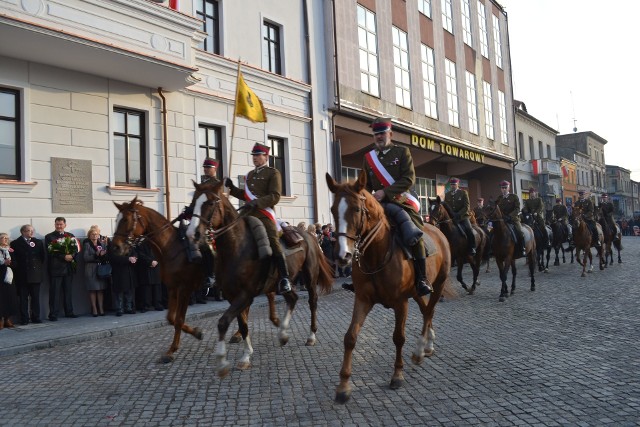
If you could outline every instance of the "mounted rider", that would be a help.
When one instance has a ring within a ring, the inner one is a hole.
[[[615,221],[613,217],[614,209],[613,203],[609,200],[608,196],[605,192],[601,197],[600,208],[600,213],[604,220],[604,222],[609,229],[610,233],[614,236],[614,239],[617,238],[616,226]]]
[[[538,195],[537,189],[533,187],[529,187],[529,199],[525,200],[523,204],[522,213],[531,215],[532,218],[543,237],[543,241],[546,247],[550,247],[551,243],[547,231],[545,221],[545,208],[543,200]]]
[[[593,203],[590,198],[586,197],[586,190],[579,190],[579,199],[575,202],[575,207],[581,209],[582,217],[588,226],[592,234],[592,239],[596,248],[600,248],[601,246],[594,217],[594,207]]]
[[[519,214],[520,212],[520,201],[517,195],[509,192],[511,183],[503,179],[500,183],[501,193],[496,200],[496,204],[500,209],[505,219],[509,221],[513,224],[515,229],[518,234],[520,246],[519,251],[523,257],[526,256],[525,239],[521,227]]]
[[[281,279],[278,284],[278,292],[282,294],[292,291],[285,255],[279,241],[276,223],[276,217],[273,208],[280,200],[282,189],[282,181],[280,171],[268,165],[270,147],[256,142],[251,152],[253,163],[255,168],[246,175],[244,191],[235,186],[229,177],[225,179],[225,185],[229,190],[230,195],[244,201],[248,210],[247,214],[257,218],[261,221],[265,228],[273,254],[272,258],[277,268]]]
[[[476,255],[476,243],[471,224],[469,220],[470,216],[469,212],[470,204],[468,194],[465,190],[458,189],[460,180],[458,178],[452,177],[449,181],[451,190],[445,194],[445,202],[451,209],[454,215],[453,219],[454,223],[459,224],[463,229],[466,235],[468,244],[468,250],[470,255]]]
[[[484,198],[478,198],[477,201],[477,205],[473,208],[473,212],[478,226],[482,227],[485,226],[488,220],[486,213],[484,211]]]
[[[416,197],[410,193],[415,181],[415,173],[412,156],[409,148],[392,144],[392,124],[390,118],[379,117],[374,120],[370,126],[372,129],[375,148],[366,154],[363,164],[363,169],[367,175],[367,182],[366,187],[380,203],[393,203],[399,206],[408,213],[412,222],[422,230],[424,224],[419,213],[420,205]],[[415,285],[418,296],[427,295],[433,291],[426,273],[426,250],[421,238],[411,247],[415,273]]]
[[[568,220],[569,214],[566,206],[562,204],[562,198],[556,198],[556,203],[552,210],[552,221],[556,221],[561,223],[565,229],[567,236],[567,242],[569,242],[571,246],[573,240],[572,231],[572,227]]]

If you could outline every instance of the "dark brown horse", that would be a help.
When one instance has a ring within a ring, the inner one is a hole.
[[[591,247],[595,247],[595,242],[592,241],[592,233],[583,217],[581,209],[575,205],[572,212],[573,216],[573,235],[576,248],[576,259],[583,268],[582,269],[581,277],[585,277],[587,272],[592,273],[593,269]],[[596,248],[597,254],[599,258],[599,265],[600,271],[604,269],[606,264],[604,260],[602,245],[600,248]],[[603,242],[603,233],[600,224],[595,224],[600,242]],[[583,252],[583,256],[582,261],[580,258],[580,252]],[[587,271],[587,258],[589,261],[589,268]]]
[[[613,252],[614,247],[617,251],[618,263],[622,263],[620,253],[623,248],[621,243],[622,235],[620,229],[617,224],[614,224],[615,229],[612,229],[601,214],[598,222],[603,230],[603,243],[605,266],[608,264],[610,258],[610,265],[613,265],[614,261]]]
[[[554,266],[560,266],[559,256],[559,252],[563,253],[562,254],[562,262],[566,264],[565,252],[569,252],[571,257],[570,259],[570,263],[574,263],[574,256],[573,249],[569,246],[565,249],[564,245],[567,243],[568,237],[568,231],[562,221],[554,220],[550,225],[553,233],[553,237],[551,245],[555,252],[555,257]]]
[[[510,268],[512,273],[511,296],[515,292],[517,271],[516,266],[516,259],[522,256],[516,251],[517,245],[513,235],[499,207],[497,204],[491,206],[486,206],[484,209],[488,219],[493,224],[492,233],[492,252],[498,268],[502,285],[499,301],[503,303],[509,295],[507,283],[507,276]],[[536,244],[534,235],[532,229],[528,226],[523,224],[521,227],[524,235],[527,263],[529,267],[531,282],[531,291],[535,291],[535,278],[534,276],[536,264]]]
[[[533,230],[536,242],[536,256],[538,263],[538,271],[547,273],[550,259],[550,255],[552,247],[551,244],[553,241],[553,232],[550,226],[546,225],[544,226],[547,233],[549,245],[547,245],[547,240],[543,234],[542,231],[531,213],[522,213],[523,223],[529,226]],[[546,265],[545,262],[545,249],[546,251]]]
[[[478,226],[472,224],[472,229],[475,239],[476,255],[469,255],[467,237],[458,227],[453,220],[453,213],[448,205],[437,196],[435,199],[429,199],[429,223],[437,227],[447,237],[451,251],[451,258],[455,260],[457,265],[457,280],[469,294],[474,294],[476,287],[481,284],[478,280],[479,272],[488,238],[482,229]],[[473,276],[472,284],[470,288],[465,284],[462,274],[463,267],[465,263],[469,264],[472,270]]]
[[[162,362],[171,362],[175,358],[174,353],[179,349],[181,332],[185,332],[201,340],[202,332],[200,328],[193,328],[185,323],[186,312],[192,292],[199,289],[203,281],[203,270],[201,266],[188,262],[186,253],[177,231],[166,218],[154,210],[143,206],[142,202],[135,198],[129,203],[115,204],[119,211],[116,230],[112,242],[112,250],[118,255],[124,255],[144,239],[149,240],[154,253],[159,261],[163,283],[168,287],[168,304],[167,319],[170,324],[174,326],[174,337],[171,345],[161,359]]]
[[[254,235],[252,217],[240,216],[229,200],[222,192],[222,182],[215,184],[194,184],[196,189],[194,212],[187,234],[197,246],[209,233],[215,239],[217,251],[215,267],[217,281],[222,290],[223,297],[230,302],[230,306],[223,314],[218,322],[218,340],[215,351],[218,375],[223,378],[230,372],[230,364],[226,358],[225,334],[234,318],[238,321],[240,332],[244,341],[244,353],[237,365],[240,370],[250,368],[253,350],[248,334],[247,318],[241,314],[247,312],[255,297],[261,294],[275,291],[278,276],[270,256],[262,257]],[[316,285],[322,294],[330,292],[333,284],[333,273],[315,239],[307,233],[300,233],[303,239],[298,247],[285,251],[288,268],[292,278],[302,273],[309,295],[309,303],[311,314],[311,330],[306,345],[314,345],[316,341],[317,323],[317,299]],[[294,291],[283,295],[287,305],[287,311],[280,324],[278,336],[281,346],[288,342],[291,316],[298,298]]]
[[[433,354],[435,334],[432,323],[435,307],[443,293],[454,295],[448,280],[451,264],[449,245],[444,235],[432,225],[426,224],[422,230],[435,246],[427,260],[427,274],[433,286],[433,291],[428,298],[418,296],[415,291],[413,262],[407,258],[399,242],[395,240],[382,206],[365,188],[366,176],[362,171],[355,183],[339,184],[327,173],[326,178],[330,190],[335,196],[331,210],[334,218],[337,235],[337,260],[344,265],[353,261],[352,274],[355,296],[352,320],[344,339],[344,357],[335,398],[336,402],[343,403],[349,400],[351,393],[350,379],[352,371],[352,358],[358,335],[368,314],[375,304],[380,304],[395,311],[395,325],[393,339],[396,349],[394,372],[389,386],[395,390],[404,382],[402,351],[405,340],[405,325],[408,313],[408,299],[413,298],[419,306],[423,320],[421,335],[412,356],[413,363],[420,364],[426,356]]]

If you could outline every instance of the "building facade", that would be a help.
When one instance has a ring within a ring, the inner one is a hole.
[[[515,159],[511,72],[506,13],[498,3],[489,0],[467,1],[346,0],[326,2],[326,22],[328,75],[332,77],[329,92],[335,146],[334,157],[343,180],[355,178],[361,168],[365,153],[373,148],[369,123],[377,116],[390,117],[393,123],[393,142],[411,148],[417,179],[415,188],[422,205],[422,213],[426,215],[427,197],[444,194],[449,178],[455,176],[461,179],[461,187],[468,189],[471,198],[497,196],[499,192],[498,181],[512,178],[512,165]]]
[[[635,191],[635,197],[638,196],[633,184],[634,184],[630,177],[631,171],[621,167],[613,165],[606,165],[607,191],[610,200],[614,206],[614,218],[632,218],[635,209],[634,196]]]
[[[561,198],[566,206],[573,206],[573,204],[578,197],[578,177],[577,164],[575,160],[571,160],[561,157],[560,160],[561,170],[563,175],[562,180]]]

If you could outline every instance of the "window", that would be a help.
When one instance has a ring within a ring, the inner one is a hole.
[[[445,64],[447,95],[448,117],[450,126],[451,125],[459,128],[459,118],[458,99],[456,83],[456,72],[455,63],[445,58]]]
[[[485,129],[487,138],[494,140],[494,135],[493,112],[492,101],[491,84],[483,80],[484,97],[485,117]]]
[[[430,18],[432,17],[431,14],[431,0],[417,0],[419,12],[425,15]]]
[[[466,79],[467,99],[469,131],[474,134],[478,135],[479,133],[478,125],[477,104],[477,95],[475,75],[466,70]]]
[[[21,175],[20,166],[20,97],[19,91],[4,88],[0,88],[0,178],[16,180],[19,180]]]
[[[114,156],[115,180],[117,185],[127,185],[145,187],[146,183],[145,145],[146,139],[144,132],[145,126],[145,120],[144,113],[132,110],[116,109],[114,111]]]
[[[507,129],[506,108],[506,101],[504,92],[498,90],[499,100],[499,113],[500,125],[501,141],[503,145],[508,145],[508,133]]]
[[[436,119],[438,118],[437,107],[437,100],[435,75],[434,52],[431,48],[421,43],[421,54],[423,83],[423,89],[425,108],[425,114],[430,117]]]
[[[281,59],[281,52],[280,29],[277,25],[264,21],[263,24],[263,67],[273,73],[281,75],[282,74]]]
[[[472,30],[471,21],[471,15],[470,0],[462,0],[462,18],[463,38],[464,42],[469,46],[473,46]]]
[[[267,145],[270,146],[269,166],[274,168],[280,171],[282,182],[282,191],[281,195],[285,195],[289,194],[287,186],[287,177],[285,159],[285,146],[284,139],[269,136]]]
[[[452,0],[442,0],[442,14],[443,28],[449,32],[453,34],[453,19],[452,4]]]
[[[362,6],[357,5],[358,34],[360,70],[361,86],[361,90],[374,96],[379,96],[379,84],[378,63],[377,42],[375,14]]]
[[[530,156],[530,160],[531,160],[535,159],[534,146],[534,142],[533,137],[529,137],[529,144]]]
[[[198,47],[210,53],[220,54],[220,40],[219,5],[217,0],[196,0],[196,17],[203,21],[203,32],[206,33],[206,37]]]
[[[393,51],[395,79],[396,99],[396,104],[406,108],[411,108],[411,88],[409,72],[409,58],[407,37],[407,33],[402,31],[396,27],[392,27]]]
[[[420,214],[423,219],[428,215],[428,197],[436,197],[436,181],[432,179],[416,177],[416,181],[414,187],[415,192],[418,196],[418,199],[420,203]]]
[[[479,0],[478,3],[478,13],[479,29],[480,41],[481,53],[485,58],[489,58],[488,42],[488,38],[486,20],[486,16],[485,5]]]
[[[220,163],[215,174],[218,179],[222,179],[223,162],[222,159],[222,129],[219,127],[200,124],[198,130],[198,157],[201,162],[206,158],[211,158],[216,160]]]
[[[357,179],[361,170],[360,168],[356,168],[342,167],[341,170],[341,182],[344,183]]]
[[[518,143],[519,155],[519,159],[524,160],[525,160],[526,156],[525,158],[524,139],[524,137],[522,132],[518,132]]]
[[[549,144],[547,144],[546,147],[546,157],[550,159],[552,159],[553,158],[551,149],[551,145]]]
[[[538,141],[538,158],[542,159],[543,157],[543,145],[542,141]]]
[[[494,45],[496,65],[501,68],[503,68],[502,56],[501,47],[501,36],[499,18],[495,15],[492,14],[493,24]]]

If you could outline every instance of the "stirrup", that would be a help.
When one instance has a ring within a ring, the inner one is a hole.
[[[215,287],[216,285],[216,280],[215,275],[210,276],[206,277],[203,283],[203,288],[209,289]]]
[[[418,296],[422,296],[429,295],[433,290],[431,286],[427,283],[426,279],[419,279],[421,280],[417,281],[415,286]]]
[[[291,284],[289,278],[285,277],[280,280],[280,281],[278,285],[278,291],[281,295],[282,294],[288,293],[292,291]]]

